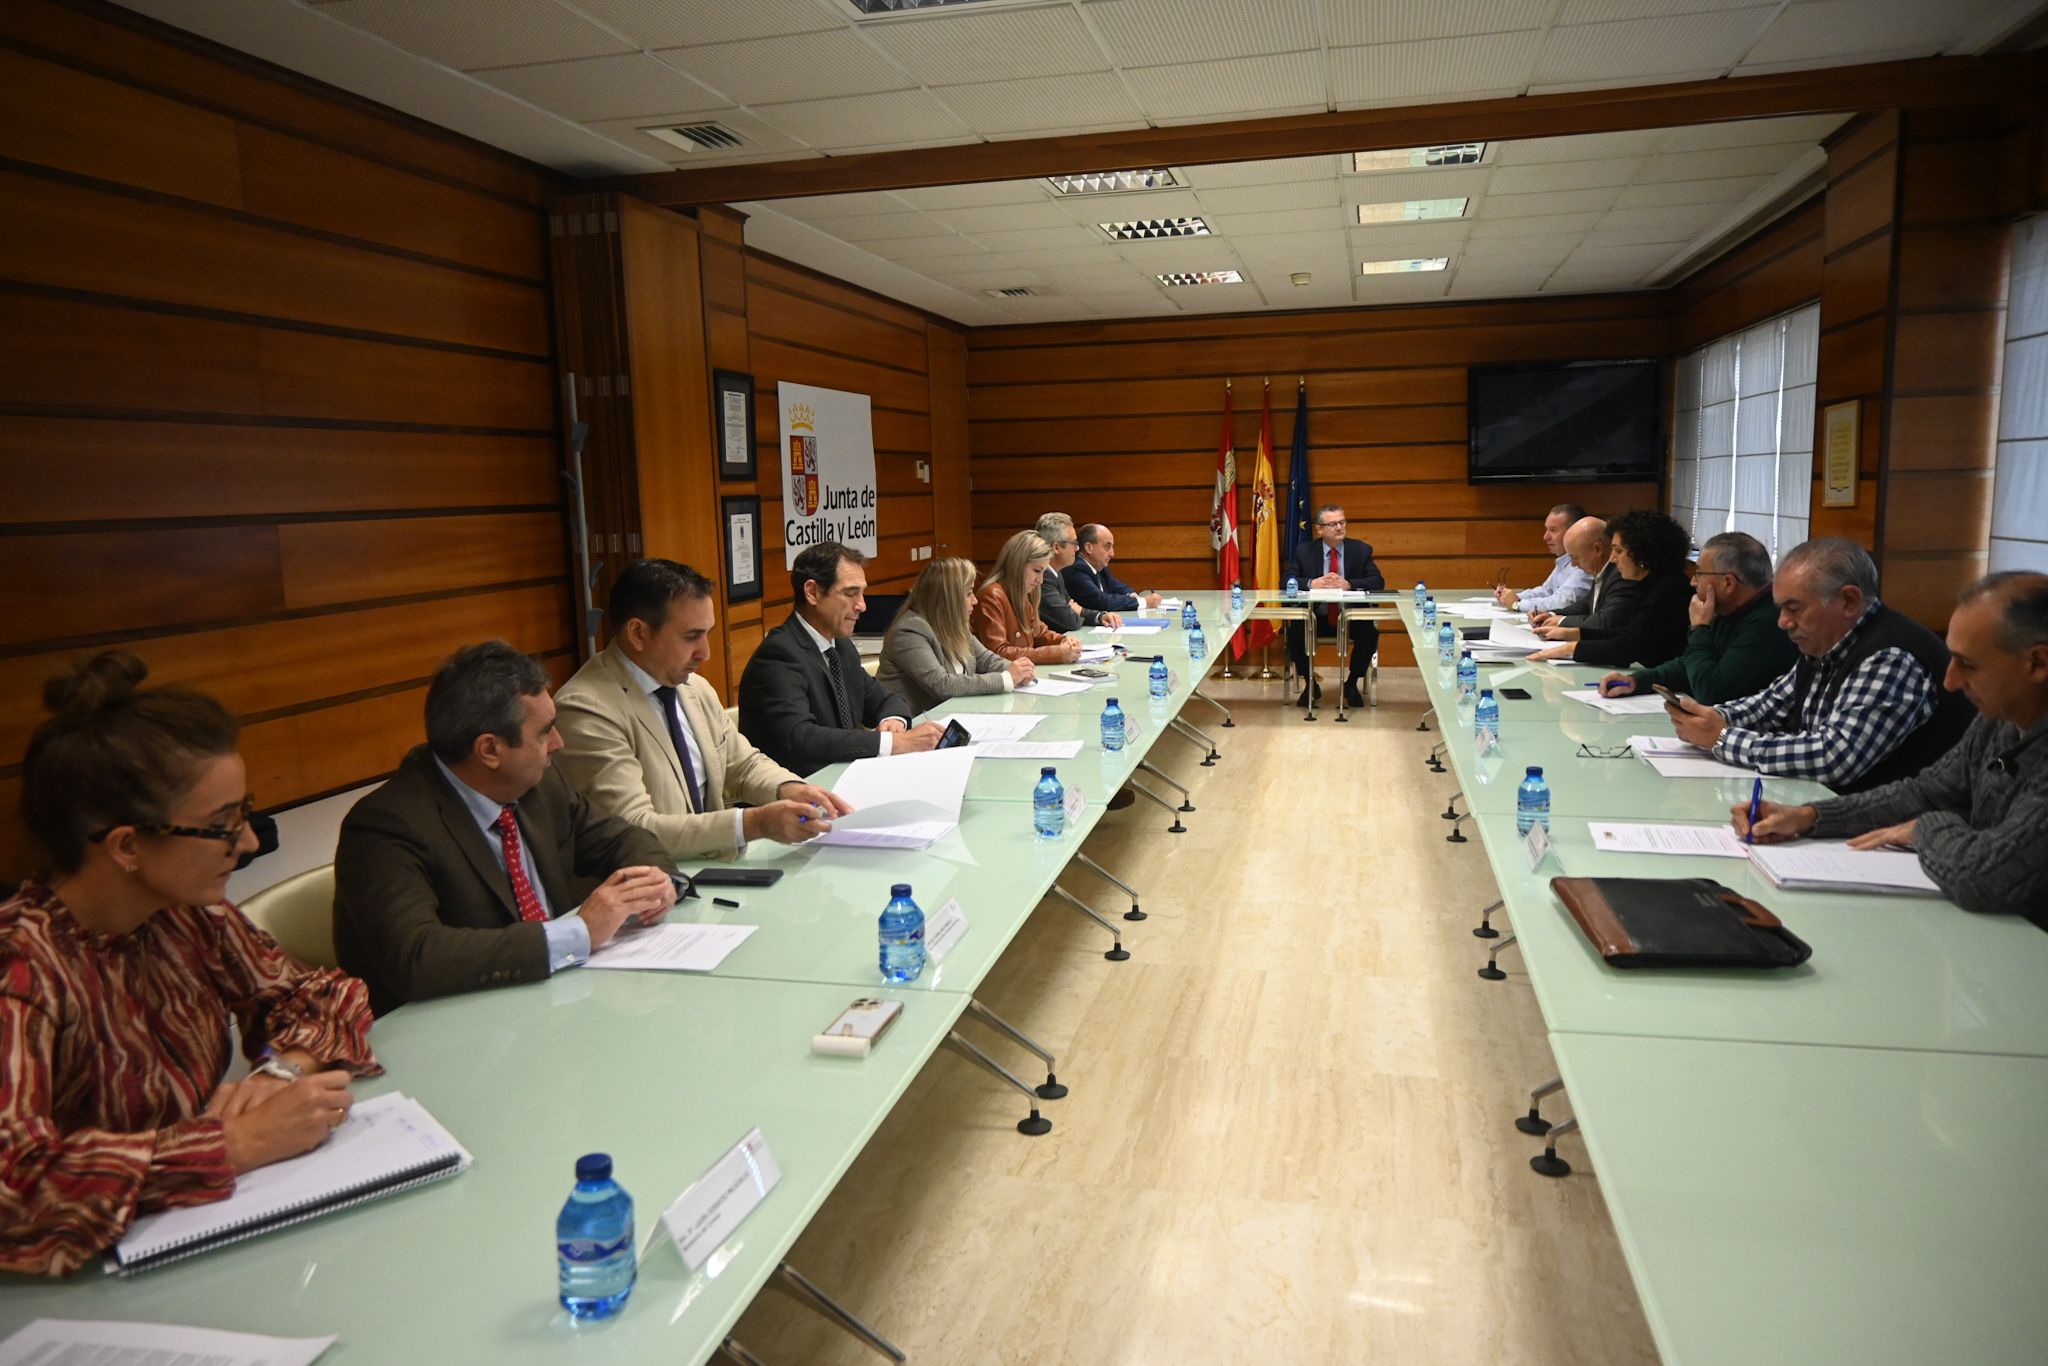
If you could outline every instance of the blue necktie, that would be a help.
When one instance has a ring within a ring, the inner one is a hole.
[[[688,746],[683,736],[677,708],[677,688],[670,686],[660,686],[653,691],[682,769],[693,810],[699,812],[704,810],[701,787],[689,754]]]

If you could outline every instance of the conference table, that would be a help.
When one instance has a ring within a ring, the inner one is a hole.
[[[371,1040],[386,1073],[357,1086],[363,1098],[398,1090],[422,1103],[474,1156],[473,1166],[451,1178],[124,1279],[87,1267],[66,1282],[0,1277],[0,1336],[38,1317],[161,1322],[290,1337],[341,1335],[322,1361],[701,1362],[710,1358],[914,1077],[970,1016],[989,1022],[972,994],[1106,812],[1102,801],[1129,779],[1218,658],[1191,661],[1179,624],[1128,644],[1169,661],[1168,697],[1150,700],[1143,660],[1106,664],[1135,724],[1123,751],[1101,751],[1099,711],[1110,686],[1059,697],[1020,694],[958,709],[1042,713],[1041,738],[1079,737],[1084,751],[1061,769],[1089,795],[1058,839],[1035,834],[1028,805],[1040,763],[980,760],[956,829],[921,851],[750,844],[744,863],[785,872],[772,888],[716,890],[738,908],[715,907],[708,895],[677,904],[671,919],[759,926],[711,973],[572,970],[538,983],[411,1004],[378,1020]],[[606,1150],[635,1202],[642,1262],[632,1299],[614,1319],[578,1324],[556,1302],[553,1221],[572,1183],[576,1156]],[[657,1224],[663,1209],[757,1127],[781,1175],[738,1229],[692,1273]],[[894,883],[908,881],[927,916],[957,898],[969,929],[913,983],[885,986],[878,971],[877,919]],[[903,1012],[865,1059],[814,1055],[809,1041],[860,995],[902,1002]],[[1219,648],[1244,620],[1219,593],[1189,594]]]
[[[2043,1360],[2048,1318],[2031,1254],[2048,1219],[2048,1160],[2032,1124],[2048,1117],[2048,937],[2020,917],[1972,915],[1941,898],[1779,890],[1745,859],[1609,852],[1594,846],[1593,821],[1722,824],[1751,794],[1748,780],[1665,779],[1625,749],[1630,735],[1670,735],[1662,716],[1615,716],[1572,698],[1608,671],[1568,663],[1482,662],[1479,687],[1522,686],[1530,699],[1502,699],[1499,746],[1480,754],[1470,699],[1463,702],[1409,602],[1403,603],[1444,760],[1492,872],[1576,1120],[1660,1353],[1667,1363],[2034,1363]],[[1549,885],[1553,876],[1709,877],[1768,906],[1815,951],[1807,964],[1783,971],[1620,970],[1598,957]],[[1533,870],[1515,819],[1516,789],[1529,765],[1541,766],[1552,792],[1548,854]],[[1767,778],[1769,799],[1796,804],[1828,795],[1818,784]],[[1522,1096],[1502,1095],[1502,1124],[1521,1112]]]

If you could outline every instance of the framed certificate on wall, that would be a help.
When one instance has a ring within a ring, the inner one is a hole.
[[[760,544],[760,500],[757,495],[727,496],[720,500],[725,533],[727,602],[732,603],[756,599],[762,596]]]
[[[1823,413],[1823,507],[1855,506],[1857,493],[1860,423],[1860,400],[1849,400],[1828,406]]]
[[[713,376],[714,390],[713,416],[719,457],[719,477],[724,480],[753,480],[757,474],[754,440],[754,380],[750,374],[715,369]]]

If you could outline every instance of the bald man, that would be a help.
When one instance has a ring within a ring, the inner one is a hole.
[[[1635,582],[1623,577],[1611,557],[1611,539],[1606,522],[1597,516],[1585,516],[1568,528],[1564,538],[1565,553],[1592,582],[1585,611],[1566,615],[1547,611],[1532,612],[1531,623],[1544,638],[1564,638],[1551,634],[1565,629],[1578,630],[1590,623],[1600,627],[1622,619],[1634,610],[1635,600],[1641,591]]]
[[[1918,774],[1859,793],[1800,807],[1766,803],[1752,832],[1746,805],[1734,808],[1734,828],[1761,843],[1797,838],[1848,838],[1855,848],[1905,845],[1915,849],[1927,874],[1951,900],[1968,911],[2023,915],[2048,930],[2048,744],[2041,743],[2048,732],[2048,574],[2008,572],[1989,575],[1964,589],[1947,631],[1949,660],[1943,686],[1967,697],[1979,713],[1959,743]]]

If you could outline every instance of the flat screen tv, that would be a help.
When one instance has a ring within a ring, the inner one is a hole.
[[[1482,366],[1468,370],[1469,481],[1655,481],[1661,472],[1660,363],[1655,359]]]

